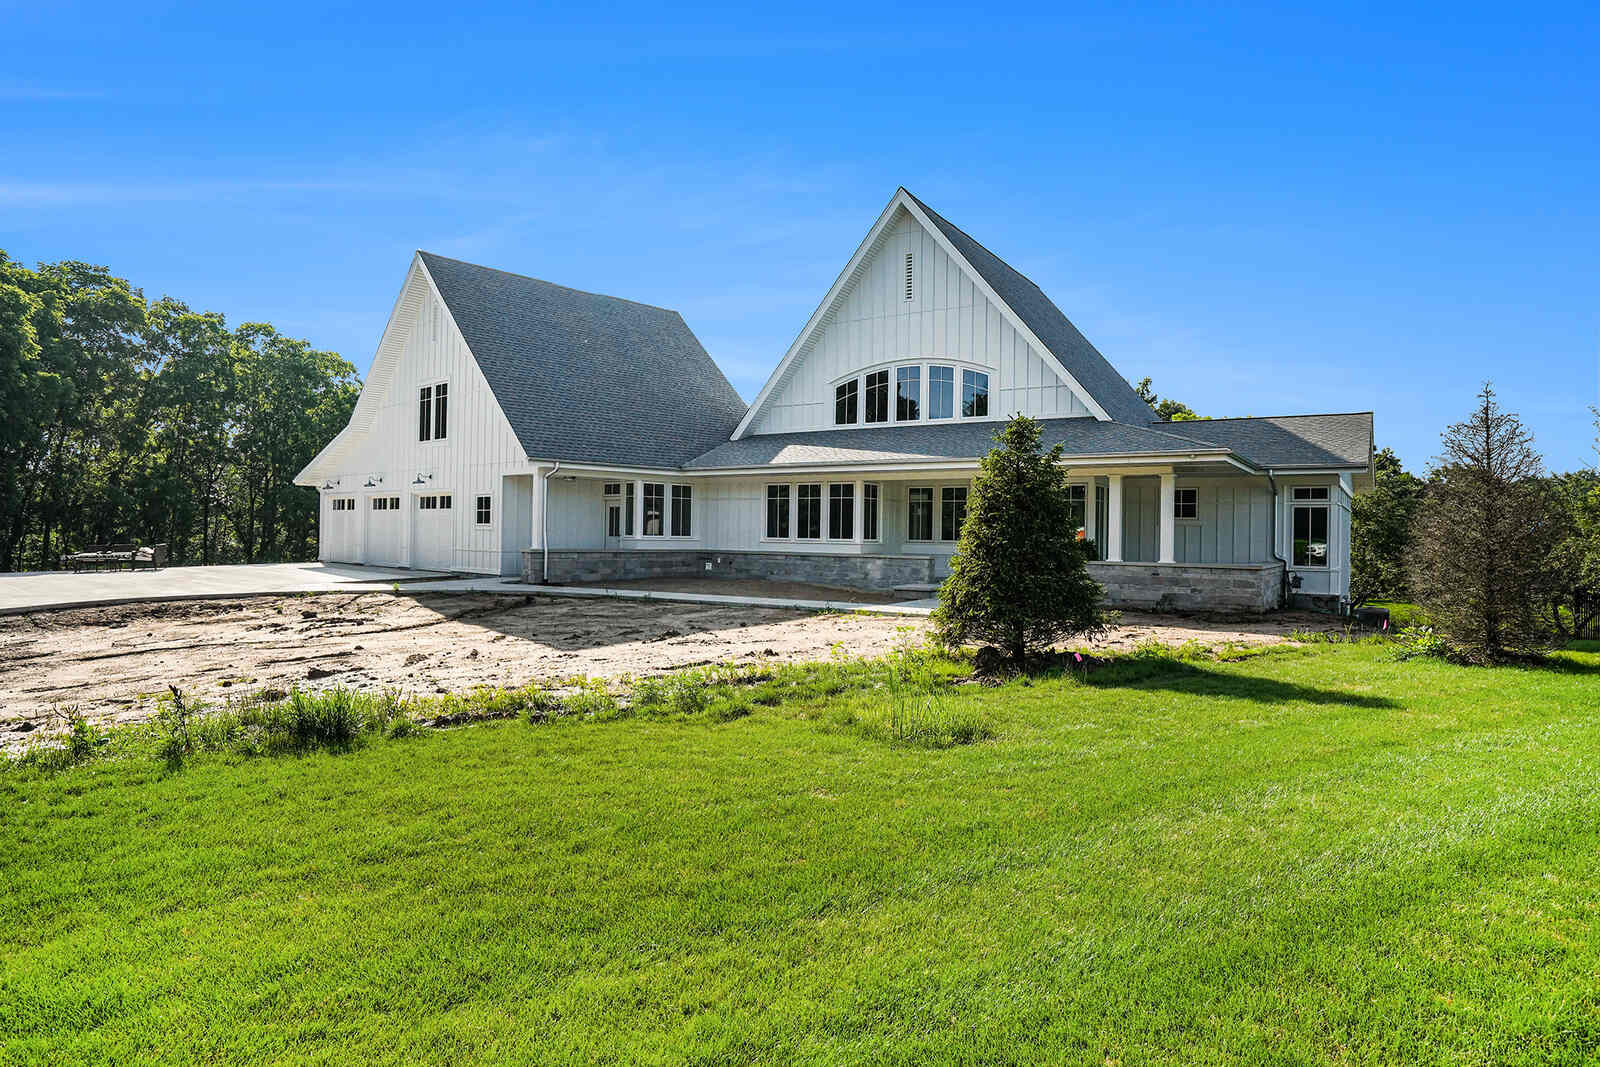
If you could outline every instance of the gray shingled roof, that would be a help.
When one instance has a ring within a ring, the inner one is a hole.
[[[529,458],[673,469],[729,438],[747,407],[677,312],[617,298],[585,292],[420,251],[426,267]]]
[[[1154,421],[1153,411],[1115,369],[1035,284],[908,191],[909,196],[1006,304],[1016,313],[1063,367],[1103,407],[1113,420],[1136,425]]]
[[[1229,452],[1258,468],[1364,466],[1370,461],[1372,437],[1370,413],[1347,415],[1316,415],[1137,425],[1101,421],[1087,417],[1039,420],[1044,448],[1061,443],[1067,456],[1168,455],[1178,457]],[[1002,424],[991,422],[957,422],[756,435],[720,445],[684,464],[689,470],[876,463],[890,464],[974,459],[988,453]]]
[[[1373,417],[1371,411],[1358,413],[1199,420],[1158,424],[1163,431],[1183,437],[1224,447],[1256,466],[1265,468],[1324,467],[1365,467],[1371,464],[1373,443]]]
[[[723,444],[688,462],[688,470],[763,466],[922,462],[948,460],[969,460],[984,455],[994,447],[993,437],[1005,424],[994,422],[959,422],[953,423],[854,428],[809,432],[755,435]],[[1089,456],[1160,453],[1187,454],[1216,454],[1224,450],[1220,446],[1203,444],[1153,428],[1079,417],[1041,420],[1042,442],[1047,449],[1061,442],[1067,455]]]

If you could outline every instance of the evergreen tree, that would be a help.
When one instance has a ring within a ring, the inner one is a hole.
[[[1357,495],[1352,506],[1352,558],[1351,597],[1356,604],[1375,599],[1409,599],[1410,587],[1407,569],[1414,519],[1422,497],[1424,482],[1404,469],[1398,457],[1387,447],[1374,456],[1375,475],[1372,490]]]
[[[1443,453],[1435,462],[1432,481],[1418,514],[1412,558],[1416,597],[1457,654],[1476,663],[1498,662],[1535,649],[1541,640],[1536,607],[1551,535],[1547,496],[1540,482],[1542,460],[1517,416],[1500,408],[1491,385],[1484,384],[1478,408],[1467,420],[1449,427],[1442,436]]]
[[[1104,627],[1100,606],[1103,589],[1087,574],[1085,550],[1076,542],[1061,445],[1041,452],[1041,432],[1037,421],[1016,415],[996,437],[999,446],[985,456],[972,492],[949,578],[944,582],[934,619],[940,640],[952,647],[979,641],[997,647],[1020,667],[1029,652],[1076,635],[1098,632]]]

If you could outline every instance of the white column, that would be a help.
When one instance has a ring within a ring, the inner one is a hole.
[[[861,480],[856,480],[853,485],[853,492],[854,496],[852,508],[853,522],[853,539],[858,548],[864,543],[864,505],[865,501],[864,488],[865,483]]]
[[[1123,475],[1111,473],[1108,477],[1108,491],[1107,544],[1105,548],[1104,556],[1107,561],[1119,562],[1123,560]]]
[[[1172,472],[1160,475],[1159,533],[1159,563],[1175,563],[1175,502],[1176,476]]]

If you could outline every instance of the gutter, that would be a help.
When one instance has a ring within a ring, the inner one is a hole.
[[[549,553],[548,520],[549,511],[548,504],[548,488],[550,478],[561,469],[561,461],[557,459],[551,469],[542,476],[541,522],[542,566],[542,584],[549,585]]]

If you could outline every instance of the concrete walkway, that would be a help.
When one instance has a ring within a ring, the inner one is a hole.
[[[0,575],[0,615],[128,603],[323,592],[393,591],[397,583],[403,593],[440,592],[487,592],[581,598],[612,598],[915,616],[926,616],[937,603],[935,599],[886,604],[627,589],[527,585],[511,578],[454,578],[440,573],[342,564],[299,563],[185,567],[133,572],[38,572]]]

